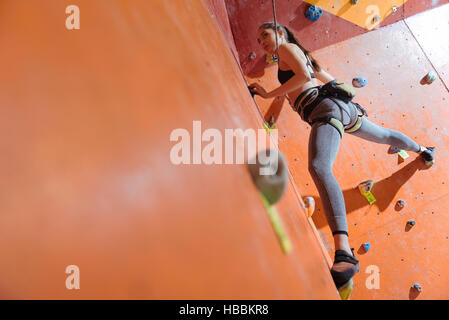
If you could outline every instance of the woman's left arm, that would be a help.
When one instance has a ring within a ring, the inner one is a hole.
[[[262,87],[257,83],[252,83],[249,87],[254,93],[259,95],[266,99],[284,95],[299,88],[306,82],[311,80],[310,74],[307,67],[306,60],[304,55],[299,47],[293,44],[287,44],[279,47],[278,53],[281,60],[287,64],[295,74],[293,77],[276,89],[270,92],[268,92]]]

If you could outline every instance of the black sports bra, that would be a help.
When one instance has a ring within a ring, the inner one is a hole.
[[[293,77],[296,74],[291,70],[281,70],[279,67],[278,72],[278,79],[281,84],[283,84]],[[310,72],[311,78],[316,78],[315,73],[314,75],[312,64],[311,64],[309,59],[306,57],[307,58],[307,62],[306,64],[309,68],[310,69],[309,72]]]

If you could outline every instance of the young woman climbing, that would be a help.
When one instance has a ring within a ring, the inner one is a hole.
[[[279,64],[278,77],[281,86],[269,93],[257,83],[248,86],[253,93],[265,98],[287,95],[293,109],[299,113],[302,119],[311,125],[308,154],[308,167],[321,198],[328,223],[332,231],[335,245],[335,257],[331,272],[332,276],[337,288],[343,288],[359,270],[359,264],[349,244],[345,204],[342,191],[333,174],[332,168],[339,148],[343,133],[347,132],[358,137],[377,143],[393,146],[403,150],[416,152],[425,160],[427,165],[432,165],[434,158],[434,148],[421,146],[402,133],[376,125],[365,118],[366,113],[361,106],[345,98],[341,93],[336,96],[334,88],[330,86],[335,78],[321,68],[318,63],[308,51],[304,49],[290,30],[286,26],[277,25],[273,22],[266,22],[259,27],[257,41],[268,55],[277,55]],[[327,85],[319,86],[317,80]]]

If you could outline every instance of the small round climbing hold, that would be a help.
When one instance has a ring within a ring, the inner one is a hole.
[[[419,292],[422,292],[422,286],[418,283],[414,283],[412,286],[413,289]]]
[[[364,252],[368,252],[370,249],[370,244],[368,241],[367,243],[363,243],[362,245],[364,250],[366,251]]]
[[[256,93],[252,90],[252,88],[248,86],[248,89],[252,97],[253,99]]]
[[[249,57],[250,60],[254,60],[256,57],[256,53],[255,52],[251,52],[251,53]]]
[[[388,152],[392,154],[400,152],[402,150],[399,148],[394,146],[390,146],[389,150]]]
[[[373,18],[373,22],[378,23],[376,22],[380,21],[380,15],[376,14]]]
[[[411,219],[407,221],[407,226],[411,227],[415,226],[416,223],[415,220]]]
[[[278,59],[276,55],[266,55],[266,62],[272,64],[276,64],[278,61]]]
[[[305,13],[305,17],[310,20],[314,22],[318,20],[320,18],[322,14],[322,10],[320,7],[313,5],[311,5]]]
[[[396,206],[400,209],[404,208],[406,204],[404,200],[400,199],[399,199],[396,204]]]
[[[394,14],[398,9],[398,7],[396,6],[392,6],[392,10]]]
[[[355,77],[357,78],[353,78],[352,83],[354,87],[361,88],[365,86],[366,86],[367,82],[367,80],[365,78],[361,77]]]
[[[315,201],[313,197],[305,197],[304,200],[305,207],[308,218],[311,218],[314,212],[315,208]]]
[[[374,181],[372,180],[366,180],[368,181],[361,182],[358,186],[359,189],[361,193],[365,193],[371,191],[373,187],[374,183]]]
[[[430,84],[431,83],[435,81],[437,77],[436,73],[434,71],[430,71],[426,76],[425,81],[426,79],[426,82]]]

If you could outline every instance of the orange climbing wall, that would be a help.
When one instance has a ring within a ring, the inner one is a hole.
[[[176,128],[185,128],[192,134],[192,120],[201,120],[203,129],[261,128],[262,119],[249,94],[239,68],[216,22],[202,1],[90,0],[59,1],[47,0],[3,0],[0,5],[0,102],[2,113],[0,120],[1,175],[0,190],[0,298],[64,299],[119,298],[146,299],[338,299],[329,273],[325,257],[308,221],[292,183],[277,207],[293,244],[293,251],[289,256],[282,253],[259,196],[244,165],[205,165],[175,166],[170,161],[170,133]],[[70,4],[78,5],[81,12],[81,30],[68,31],[65,27],[65,7]],[[66,290],[66,270],[70,264],[80,267],[80,290]]]
[[[409,158],[401,162],[398,157],[387,153],[388,146],[371,143],[346,134],[334,167],[334,173],[344,192],[347,209],[351,245],[355,248],[361,263],[361,271],[355,278],[355,290],[352,299],[449,299],[449,282],[447,260],[449,253],[449,175],[447,170],[449,137],[448,133],[449,71],[447,59],[449,53],[448,26],[449,4],[438,8],[425,12],[388,26],[313,52],[316,59],[335,77],[348,83],[356,76],[364,76],[369,84],[365,87],[357,90],[356,101],[367,108],[370,120],[378,124],[401,131],[425,146],[434,146],[438,149],[436,164],[428,170],[412,151]],[[314,196],[319,202],[318,193],[307,170],[307,143],[310,129],[291,109],[287,102],[277,99],[270,101],[256,97],[266,118],[275,115],[280,133],[280,148],[286,155],[298,190],[304,196]],[[333,245],[330,232],[320,204],[313,219],[332,255]],[[371,207],[360,194],[356,185],[368,179],[376,181],[372,191],[377,200]],[[266,68],[264,74],[248,81],[258,81],[269,90],[280,85],[275,78],[276,67]],[[380,273],[380,289],[370,289],[365,286],[369,274],[364,272],[372,265],[377,266]],[[420,80],[431,70],[435,70],[440,77],[431,85],[421,85]],[[421,284],[423,291],[419,296],[409,288],[416,282]],[[406,207],[399,211],[395,209],[397,199],[406,200]],[[371,250],[366,253],[359,248],[365,242],[371,243]],[[411,229],[406,229],[406,222],[413,218],[417,224]]]

